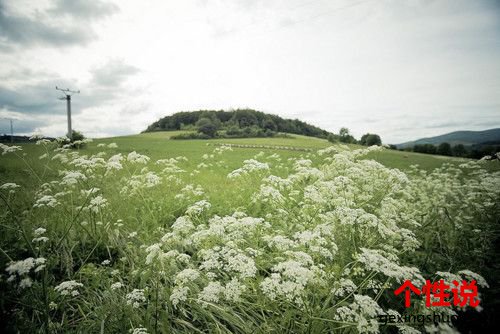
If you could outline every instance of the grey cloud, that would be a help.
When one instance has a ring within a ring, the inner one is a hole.
[[[15,46],[21,46],[25,47],[34,46],[54,46],[59,47],[79,45],[85,45],[98,37],[89,24],[83,24],[70,19],[69,23],[60,20],[59,14],[69,15],[73,19],[77,18],[90,20],[102,18],[113,13],[117,10],[114,5],[108,4],[101,1],[58,1],[56,6],[46,11],[37,13],[36,18],[11,14],[7,10],[4,2],[0,0],[0,49],[7,52],[15,50]]]
[[[58,81],[44,81],[33,84],[25,85],[16,89],[13,89],[6,87],[0,85],[0,107],[17,112],[22,112],[28,114],[49,114],[60,108],[61,101],[57,100],[58,95],[55,90],[55,86],[58,82],[62,82],[64,85],[68,85],[67,81],[60,80]]]
[[[97,0],[90,1],[88,0],[57,0],[53,8],[49,10],[49,13],[54,14],[59,14],[68,15],[74,18],[80,19],[91,20],[100,19],[118,12],[119,8],[115,4],[103,1]]]
[[[5,50],[12,50],[11,44],[15,44],[24,46],[33,45],[47,45],[60,46],[80,44],[86,44],[95,37],[94,33],[90,30],[75,26],[68,26],[64,27],[51,25],[42,21],[36,21],[26,17],[16,16],[10,15],[5,11],[2,3],[0,3],[0,36],[2,39],[2,48]]]
[[[47,119],[59,116],[64,117],[66,110],[65,102],[58,99],[63,94],[55,89],[56,85],[63,88],[78,89],[82,92],[73,96],[72,103],[72,108],[75,116],[81,114],[83,110],[95,107],[100,107],[111,104],[123,96],[132,94],[130,90],[124,87],[124,83],[132,76],[141,71],[137,68],[127,64],[121,60],[112,59],[101,66],[94,68],[91,72],[91,79],[86,83],[79,83],[75,80],[70,80],[53,73],[42,71],[36,71],[29,68],[21,68],[7,72],[0,79],[0,109],[22,113],[28,117],[18,122],[23,128],[16,127],[16,133],[28,133],[33,132],[35,128],[49,125]],[[138,108],[143,108],[147,106],[124,106],[124,113],[134,114]],[[15,89],[1,82],[9,83],[9,79],[21,82]]]
[[[13,126],[14,130],[14,134],[30,134],[34,133],[35,129],[46,126],[50,124],[51,120],[37,119],[23,119],[19,120],[14,120]],[[0,119],[0,135],[6,134],[10,134],[10,124],[9,120],[5,119]]]

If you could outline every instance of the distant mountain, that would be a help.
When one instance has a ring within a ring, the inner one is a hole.
[[[466,146],[475,146],[496,144],[500,144],[500,128],[481,131],[457,131],[433,137],[424,138],[413,141],[398,144],[395,146],[399,149],[410,147],[417,145],[428,144],[438,145],[442,143],[446,142],[453,146],[453,145],[462,144]]]

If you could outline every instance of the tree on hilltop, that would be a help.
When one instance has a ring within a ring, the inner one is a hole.
[[[364,135],[363,135],[360,140],[360,144],[363,145],[367,146],[378,145],[378,146],[382,145],[382,142],[380,136],[376,134],[372,134],[368,133]]]
[[[196,125],[198,129],[198,133],[199,132],[208,136],[211,138],[215,137],[217,133],[217,125],[209,118],[201,118],[197,121]]]

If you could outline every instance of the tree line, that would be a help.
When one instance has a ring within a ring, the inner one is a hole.
[[[339,142],[349,144],[358,144],[366,146],[378,145],[379,146],[383,144],[381,138],[378,134],[366,133],[358,140],[351,134],[348,128],[342,127],[338,134],[330,133],[327,139],[333,143]]]
[[[426,144],[418,144],[400,150],[405,151],[409,151],[421,153],[449,156],[469,158],[476,159],[480,159],[486,156],[495,156],[500,150],[500,143],[485,143],[474,145],[467,145],[460,144],[452,145],[446,141],[437,145],[428,143]],[[390,148],[397,149],[393,144]]]

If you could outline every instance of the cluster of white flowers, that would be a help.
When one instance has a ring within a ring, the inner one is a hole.
[[[271,247],[275,247],[279,250],[284,251],[292,248],[296,246],[296,243],[292,240],[285,236],[281,235],[275,235],[273,236],[267,235],[263,237],[263,240],[266,241],[270,248]]]
[[[60,183],[60,185],[65,186],[69,186],[77,184],[80,181],[85,181],[87,178],[84,174],[78,171],[63,171],[62,174],[64,175]]]
[[[13,190],[20,187],[20,186],[15,183],[5,183],[0,186],[0,189],[5,190]]]
[[[173,306],[175,307],[181,302],[187,301],[187,297],[190,290],[188,287],[184,286],[175,286],[173,289],[171,294],[169,298],[172,303]]]
[[[50,207],[52,208],[58,205],[59,203],[55,197],[51,195],[44,195],[39,198],[38,198],[33,206],[35,208]]]
[[[122,288],[123,286],[124,285],[120,282],[114,282],[116,283],[112,283],[110,287],[113,290],[117,290]]]
[[[228,178],[236,178],[242,175],[244,175],[257,171],[268,171],[270,168],[269,164],[267,163],[260,162],[254,159],[248,159],[250,160],[245,160],[242,167],[235,170],[234,170],[227,175]]]
[[[108,201],[101,195],[99,195],[91,199],[87,207],[83,208],[86,210],[88,210],[92,212],[97,213],[108,205]]]
[[[144,289],[134,289],[134,290],[126,295],[126,303],[127,305],[131,305],[135,308],[139,308],[142,304],[146,302],[146,298],[144,293]]]
[[[2,155],[4,155],[8,153],[16,152],[17,151],[21,151],[22,149],[22,147],[18,146],[11,145],[11,146],[0,143],[0,148],[3,150]]]
[[[354,301],[348,306],[342,306],[338,308],[335,316],[335,320],[343,321],[351,323],[356,323],[357,330],[361,333],[379,333],[379,328],[378,315],[383,315],[384,313],[380,306],[369,296],[356,294],[354,297]]]
[[[379,272],[389,277],[395,278],[399,282],[409,279],[415,284],[421,286],[426,282],[416,267],[412,267],[402,266],[397,263],[398,258],[396,255],[380,250],[361,248],[361,252],[356,259],[364,264],[368,270]]]
[[[277,189],[282,190],[288,190],[292,185],[293,187],[293,183],[292,179],[286,178],[282,178],[278,176],[272,175],[270,175],[263,179],[263,184],[266,185],[271,186]]]
[[[198,297],[201,301],[208,302],[216,303],[219,302],[219,299],[223,292],[224,292],[224,288],[220,282],[216,281],[214,282],[209,282],[207,286],[199,293]]]
[[[153,172],[149,172],[145,171],[146,172],[141,174],[132,176],[127,180],[127,184],[121,190],[121,194],[128,194],[131,196],[135,195],[139,191],[143,189],[153,188],[154,187],[161,184],[162,180],[160,176],[159,176]]]
[[[265,185],[261,185],[260,190],[260,192],[254,197],[252,201],[255,202],[260,202],[273,205],[280,205],[284,203],[285,201],[285,197],[281,194],[279,190],[271,186]]]
[[[211,166],[212,166],[212,164],[208,164],[201,162],[203,163],[198,164],[197,167],[199,169],[203,168],[207,168]]]
[[[164,167],[162,171],[163,174],[168,174],[183,173],[186,171],[182,169],[177,165],[182,161],[187,161],[187,158],[180,156],[181,157],[166,159],[161,159],[156,161],[157,166],[158,165],[163,165]]]
[[[75,152],[75,157],[68,161],[70,165],[81,169],[84,170],[87,175],[91,175],[96,169],[101,168],[106,166],[106,161],[101,157],[97,155],[94,155],[89,157],[85,155],[80,156],[76,156],[77,152]]]
[[[178,234],[181,235],[185,235],[191,232],[195,227],[190,217],[188,216],[179,216],[173,224],[172,227],[173,232]]]
[[[161,248],[161,244],[157,243],[146,248],[146,252],[149,254],[146,257],[146,264],[151,264],[155,258],[159,258],[163,257],[163,251]]]
[[[176,275],[175,280],[174,280],[177,285],[182,285],[187,284],[197,279],[200,275],[199,271],[194,269],[188,268],[183,270]]]
[[[260,285],[263,293],[273,300],[277,298],[284,298],[289,301],[299,305],[303,305],[305,289],[309,285],[324,284],[323,278],[325,274],[320,268],[314,265],[311,257],[304,253],[299,253],[293,252],[288,254],[295,257],[296,259],[287,260],[279,263],[272,268],[273,272],[270,277],[265,278]]]
[[[132,152],[127,155],[127,161],[134,163],[145,164],[151,159],[148,156],[139,154],[135,151]]]
[[[61,283],[54,288],[54,290],[64,296],[72,296],[74,297],[79,295],[80,294],[78,290],[78,288],[84,287],[83,286],[83,284],[75,281],[73,280],[69,280],[71,281],[65,281]]]
[[[245,285],[237,279],[236,278],[232,278],[225,286],[224,292],[224,296],[226,300],[231,302],[236,303],[240,302],[241,298],[241,296],[247,289],[246,285]]]
[[[188,199],[201,196],[205,194],[204,189],[199,185],[195,185],[189,184],[182,188],[179,193],[175,195],[175,199]]]
[[[232,147],[228,145],[223,144],[218,147],[215,148],[213,152],[216,154],[221,155],[226,151],[233,151]]]
[[[250,257],[246,255],[240,250],[233,248],[216,246],[210,249],[202,249],[199,253],[203,260],[199,268],[204,271],[211,272],[222,271],[232,275],[237,274],[242,278],[247,278],[254,277],[257,271],[254,260]]]
[[[110,157],[106,163],[106,167],[107,171],[116,170],[120,170],[123,168],[122,161],[124,159],[121,153],[120,153]]]
[[[357,288],[356,284],[350,279],[346,278],[343,278],[336,282],[334,287],[331,292],[335,297],[344,297],[354,292]]]
[[[211,205],[207,200],[201,200],[188,207],[186,210],[186,215],[191,216],[197,216],[210,209]]]
[[[111,143],[107,144],[103,143],[98,143],[97,146],[99,148],[118,148],[118,145],[115,143]]]
[[[328,147],[324,149],[318,150],[317,154],[321,156],[326,155],[333,155],[337,153],[348,151],[350,150],[348,146],[343,144],[338,144],[340,145],[336,145],[328,146]]]
[[[271,225],[262,218],[248,217],[244,214],[240,212],[236,212],[231,216],[220,217],[216,216],[210,218],[208,224],[198,224],[195,232],[185,236],[184,243],[198,245],[211,238],[215,238],[219,239],[225,243],[230,242],[234,244],[243,243],[245,239],[250,238],[260,230],[263,231],[269,229]]]
[[[49,238],[43,235],[46,231],[46,229],[41,227],[36,229],[35,229],[33,234],[34,238],[33,238],[32,242],[36,243],[39,242],[46,242],[50,239]]]
[[[7,280],[8,282],[12,282],[18,277],[21,279],[19,284],[20,288],[26,288],[32,286],[32,281],[30,277],[27,277],[31,270],[36,273],[40,271],[45,267],[46,263],[46,259],[42,257],[36,258],[29,257],[29,258],[23,260],[12,262],[7,266],[6,270],[10,276]]]
[[[241,301],[241,296],[247,289],[245,285],[241,283],[238,279],[232,278],[228,283],[224,285],[218,281],[210,281],[203,289],[198,295],[198,299],[201,303],[202,306],[206,306],[210,303],[218,303],[222,300],[232,303],[237,303]]]

